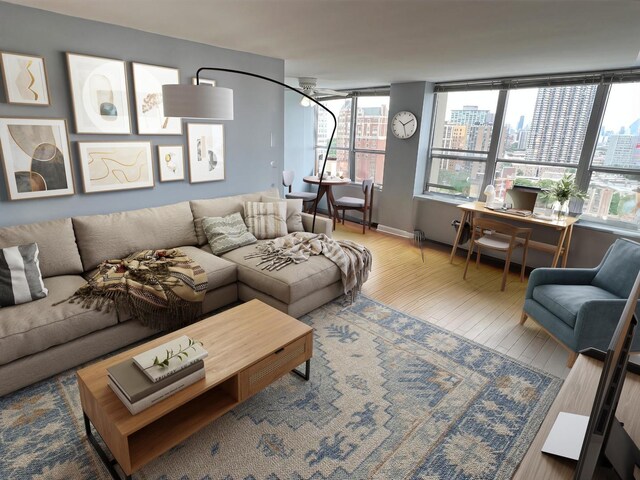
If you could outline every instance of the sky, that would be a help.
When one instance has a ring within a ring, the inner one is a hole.
[[[617,133],[621,126],[627,127],[634,121],[640,117],[640,83],[613,84],[609,97],[603,123],[605,130],[612,130]],[[512,128],[516,127],[521,115],[525,115],[525,125],[531,122],[535,105],[538,88],[531,89],[519,89],[511,91],[509,95],[505,120],[505,124],[509,124]],[[446,117],[449,118],[451,109],[461,109],[466,105],[477,105],[479,109],[487,109],[495,113],[499,91],[476,91],[474,92],[453,92],[448,94],[447,109]]]

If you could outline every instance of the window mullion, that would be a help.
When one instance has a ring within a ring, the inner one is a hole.
[[[493,124],[491,140],[485,166],[485,171],[481,188],[478,197],[480,199],[485,199],[484,195],[484,191],[487,185],[492,184],[495,174],[497,157],[502,133],[505,113],[508,93],[507,90],[500,90]]]
[[[355,181],[355,143],[356,133],[358,100],[358,96],[352,97],[351,108],[351,118],[350,133],[349,156],[349,167],[350,177],[351,181]]]
[[[576,186],[582,191],[588,191],[591,176],[590,165],[594,154],[607,102],[608,95],[610,90],[610,84],[600,84],[597,88],[589,120],[586,131],[583,145],[580,156],[575,179]],[[573,199],[570,203],[570,211],[580,213],[582,209],[584,201],[580,199]]]

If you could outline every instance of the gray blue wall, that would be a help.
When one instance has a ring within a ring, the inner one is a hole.
[[[8,201],[4,173],[0,168],[0,226],[18,224],[68,216],[109,212],[161,205],[189,199],[214,197],[260,190],[279,184],[284,161],[284,91],[282,87],[249,77],[212,72],[205,77],[217,80],[219,86],[229,87],[234,90],[234,120],[225,123],[225,143],[226,181],[189,185],[187,168],[185,181],[160,183],[157,170],[157,145],[184,143],[186,156],[186,124],[183,136],[120,135],[75,135],[65,53],[78,53],[179,68],[182,83],[190,82],[197,68],[204,65],[245,70],[283,81],[284,75],[284,61],[176,39],[0,2],[0,50],[41,56],[45,57],[52,103],[49,107],[7,105],[4,91],[0,85],[0,117],[66,118],[69,128],[75,178],[76,195],[72,196],[34,200]],[[103,193],[83,194],[76,141],[115,141],[134,140],[151,141],[154,158],[156,188]],[[137,132],[131,65],[127,63],[130,110],[132,114],[132,132]]]
[[[315,111],[313,107],[301,107],[300,102],[301,97],[297,92],[287,91],[285,97],[284,168],[288,170],[293,170],[296,175],[292,187],[292,191],[310,191],[309,185],[304,183],[302,178],[307,175],[312,175],[314,171]],[[296,79],[287,79],[286,84],[297,87]]]

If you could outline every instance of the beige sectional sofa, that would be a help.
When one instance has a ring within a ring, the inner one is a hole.
[[[257,298],[297,318],[342,294],[340,271],[331,261],[322,256],[312,257],[309,261],[274,272],[267,272],[256,266],[256,259],[245,260],[244,256],[254,251],[255,246],[251,245],[229,252],[219,257],[212,254],[201,226],[203,217],[223,216],[236,212],[243,213],[244,201],[261,201],[263,196],[278,196],[277,189],[222,198],[198,200],[159,207],[102,215],[84,216],[10,227],[0,228],[0,248],[36,242],[40,251],[40,267],[49,296],[30,303],[0,309],[0,396],[157,333],[132,319],[125,313],[98,311],[66,302],[54,305],[70,296],[85,283],[85,278],[105,259],[120,258],[141,249],[155,249],[179,247],[204,268],[209,283],[202,310],[207,313],[238,300],[245,301]],[[315,232],[331,235],[331,221],[317,216]],[[311,228],[312,216],[302,213],[303,225],[308,232]]]

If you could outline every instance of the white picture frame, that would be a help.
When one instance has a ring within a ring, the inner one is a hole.
[[[135,97],[138,134],[143,135],[183,135],[182,118],[164,116],[162,100],[162,85],[169,84],[180,84],[179,70],[175,68],[152,65],[132,62],[132,67]]]
[[[126,68],[125,62],[120,60],[70,53],[66,53],[76,130],[77,134],[131,134],[131,121],[129,107]]]
[[[203,124],[187,123],[187,133],[189,164],[189,171],[190,183],[196,183],[218,181],[225,180],[224,128],[223,124]]]
[[[9,200],[20,200],[73,195],[75,191],[67,125],[65,119],[43,118],[11,118],[1,117],[0,122],[0,141],[3,167]]]
[[[101,142],[78,142],[83,183],[84,193],[93,193],[154,187],[153,157],[150,141],[125,141],[119,142],[103,141]]]
[[[0,52],[0,63],[2,67],[2,73],[7,103],[19,105],[42,106],[49,106],[51,103],[44,57],[34,56],[36,55],[21,54],[9,52]]]
[[[184,147],[181,145],[158,145],[158,169],[160,182],[167,182],[184,180]]]

